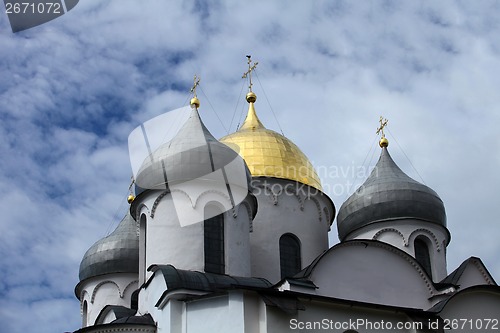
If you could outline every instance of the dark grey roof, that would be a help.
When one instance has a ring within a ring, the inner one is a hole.
[[[464,261],[461,265],[441,281],[440,284],[448,285],[452,285],[456,286],[458,283],[461,277],[468,265],[473,263],[476,262],[480,265],[482,270],[487,274],[490,280],[496,285],[496,283],[494,279],[491,275],[486,267],[480,258],[472,256]]]
[[[124,323],[131,324],[150,325],[154,325],[155,327],[155,322],[150,314],[144,314],[146,315],[138,316],[134,316],[134,315],[122,317],[115,320],[110,323],[112,324],[117,324]]]
[[[247,184],[250,180],[250,174],[241,157],[232,149],[216,140],[202,122],[196,109],[193,109],[189,118],[172,140],[162,145],[148,157],[144,161],[136,176],[136,193],[138,194],[145,189],[166,189],[168,184],[173,184],[196,179],[209,174],[227,165],[236,159],[241,160],[240,165],[246,169],[247,175]]]
[[[79,277],[81,281],[91,277],[112,273],[138,273],[139,253],[139,245],[137,229],[135,220],[128,213],[122,220],[116,229],[111,234],[93,244],[85,254],[80,265]]]
[[[95,323],[98,324],[102,324],[102,321],[105,319],[106,315],[110,312],[114,312],[116,319],[114,320],[135,315],[137,311],[133,309],[128,308],[124,306],[114,305],[106,305],[101,311],[97,317]]]
[[[376,166],[368,178],[360,188],[344,202],[337,217],[337,226],[340,240],[344,240],[348,234],[362,227],[375,222],[401,218],[410,218],[423,220],[441,225],[446,227],[446,218],[445,209],[442,201],[435,191],[409,177],[398,167],[389,154],[387,148],[383,148]]]
[[[91,333],[114,332],[155,332],[157,331],[155,322],[150,314],[146,314],[141,316],[136,316],[132,315],[119,318],[115,320],[110,323],[104,324],[98,324],[85,327],[78,330],[73,333]]]
[[[272,284],[267,280],[263,278],[247,277],[239,277],[195,271],[183,270],[177,269],[171,265],[154,265],[149,268],[149,270],[155,272],[160,270],[163,275],[168,289],[165,291],[168,292],[179,289],[183,289],[197,291],[215,292],[238,288],[264,289],[272,287]]]

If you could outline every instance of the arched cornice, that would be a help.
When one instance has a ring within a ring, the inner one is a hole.
[[[163,197],[167,195],[167,194],[171,192],[169,190],[165,190],[156,198],[153,204],[150,215],[151,218],[154,218],[155,212],[157,208],[159,203]]]
[[[265,195],[270,197],[273,204],[274,205],[278,205],[278,195],[279,195],[281,191],[280,191],[277,193],[274,192],[272,187],[267,184],[261,185],[263,184],[260,184],[253,186],[258,189],[262,189],[266,190],[264,192]]]
[[[436,296],[436,293],[431,280],[417,261],[410,255],[394,246],[380,241],[372,240],[349,240],[337,244],[332,247],[321,255],[307,268],[302,273],[303,277],[310,277],[313,273],[315,269],[324,257],[331,254],[338,249],[344,247],[361,246],[366,247],[370,246],[380,248],[395,254],[405,260],[418,274],[426,286],[430,297]],[[301,277],[300,273],[295,277]]]
[[[314,202],[315,205],[317,210],[318,216],[319,221],[321,222],[323,219],[321,207],[321,205],[318,199],[312,196],[307,196],[307,198],[306,199],[311,201]]]
[[[378,239],[382,234],[387,233],[395,233],[401,237],[403,241],[404,246],[408,246],[408,243],[403,233],[398,230],[395,228],[390,227],[388,228],[384,228],[378,231],[372,238],[372,240],[378,240]]]
[[[89,293],[84,288],[80,294],[80,310],[82,315],[83,313],[83,306],[85,299],[86,301],[85,296],[86,293],[88,299],[89,297],[90,299]]]
[[[249,232],[253,232],[253,220],[252,215],[253,217],[252,207],[248,201],[246,200],[244,200],[240,205],[244,206],[247,212],[249,221]]]
[[[122,299],[129,288],[135,285],[137,288],[138,286],[138,280],[135,280],[126,285],[121,294],[120,296]]]
[[[196,208],[201,198],[209,194],[215,194],[219,196],[220,198],[225,199],[226,203],[230,205],[231,205],[231,200],[229,196],[222,192],[217,190],[211,189],[212,190],[207,190],[201,193],[196,199],[193,206],[192,205],[193,209]]]
[[[101,282],[96,285],[92,293],[91,302],[92,303],[94,303],[97,292],[103,285],[108,284],[112,284],[116,286],[117,288],[118,294],[120,298],[123,298],[119,285],[115,282],[111,280],[107,280]]]
[[[143,209],[146,210],[146,214],[149,215],[150,215],[150,211],[148,207],[143,203],[141,203],[136,207],[135,214],[135,220],[138,221],[139,221],[140,216],[141,212]]]
[[[441,246],[437,237],[433,232],[425,228],[421,228],[414,230],[409,236],[407,242],[406,241],[405,246],[409,246],[409,242],[414,238],[418,237],[418,235],[422,235],[425,234],[429,236],[430,236],[436,245],[436,248],[439,253],[441,250]]]
[[[300,195],[298,190],[294,187],[295,190],[291,190],[288,186],[285,186],[285,191],[280,191],[279,195],[283,194],[283,192],[289,195],[293,196],[297,199],[299,203],[299,207],[301,211],[304,211],[304,200]]]

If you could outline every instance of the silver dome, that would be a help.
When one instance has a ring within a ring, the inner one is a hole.
[[[445,209],[442,201],[435,191],[409,177],[398,167],[389,154],[387,148],[383,148],[376,166],[368,178],[360,188],[344,202],[339,211],[337,222],[338,234],[341,241],[350,233],[371,223],[402,218],[419,219],[438,224],[446,227],[446,218]]]
[[[93,277],[105,274],[116,273],[138,273],[139,269],[139,242],[136,223],[129,213],[122,220],[115,230],[111,234],[93,244],[85,254],[80,264],[79,277],[80,281]]]
[[[172,140],[162,145],[148,157],[145,160],[139,170],[136,177],[136,194],[145,189],[166,189],[168,184],[172,184],[184,182],[202,177],[211,173],[227,165],[236,159],[241,159],[241,166],[247,169],[247,179],[242,181],[248,183],[250,176],[248,170],[241,157],[232,149],[216,140],[204,125],[200,118],[197,110],[193,109],[189,118]]]

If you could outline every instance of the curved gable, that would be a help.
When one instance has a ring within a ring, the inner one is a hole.
[[[326,252],[305,271],[309,278],[318,288],[316,292],[319,295],[372,303],[423,309],[431,307],[429,298],[435,295],[436,291],[430,279],[415,259],[404,252],[390,245],[378,241],[360,240],[354,240],[338,244]]]

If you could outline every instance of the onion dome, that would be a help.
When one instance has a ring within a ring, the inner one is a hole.
[[[85,254],[80,265],[79,275],[80,281],[93,277],[106,274],[119,273],[139,273],[139,241],[136,223],[132,216],[128,213],[122,220],[115,230],[111,234],[93,244]]]
[[[265,128],[257,116],[254,105],[256,99],[256,95],[250,91],[246,98],[249,105],[248,113],[244,122],[240,128],[235,132],[220,139],[220,141],[237,151],[244,159],[253,177],[271,177],[291,180],[299,182],[313,187],[322,190],[321,182],[314,168],[309,160],[306,156],[294,143],[284,136],[273,131]]]
[[[241,166],[245,168],[244,173],[247,172],[246,179],[242,180],[238,179],[242,186],[247,186],[250,179],[248,171],[238,154],[214,138],[200,119],[197,109],[198,101],[197,104],[192,102],[193,107],[189,118],[172,140],[162,145],[149,156],[145,159],[136,176],[136,192],[140,192],[144,189],[165,189],[169,185],[181,183],[192,180],[198,179],[226,166],[236,159],[241,160]],[[230,179],[231,183],[236,180]]]
[[[367,180],[343,204],[339,211],[337,222],[339,237],[342,242],[351,232],[373,223],[398,219],[417,219],[437,224],[446,228],[446,217],[444,205],[437,193],[430,188],[414,180],[408,176],[398,167],[389,154],[386,146],[381,145],[382,151],[379,160]]]

